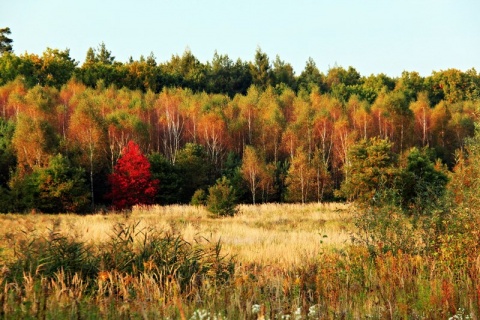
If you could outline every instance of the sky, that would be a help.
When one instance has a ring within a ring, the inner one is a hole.
[[[81,0],[0,0],[0,28],[10,27],[14,52],[19,55],[26,52],[41,55],[47,47],[64,50],[69,47],[71,57],[82,64],[89,47],[96,48],[103,42],[118,62],[127,62],[130,56],[136,59],[153,53],[159,63],[167,61],[175,54],[181,55],[188,49],[203,63],[211,61],[215,51],[227,55],[233,60],[253,61],[258,47],[269,56],[271,63],[278,57],[292,66],[298,76],[304,68],[306,62],[311,56],[322,73],[335,66],[353,67],[364,76],[383,73],[396,78],[404,71],[417,71],[423,76],[430,76],[432,72],[454,68],[464,71],[473,68],[480,72],[480,0],[298,0],[294,1],[270,0],[157,0]]]

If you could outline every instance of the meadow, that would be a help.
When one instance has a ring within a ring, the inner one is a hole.
[[[187,206],[167,206],[137,207],[125,214],[111,213],[81,216],[70,214],[50,215],[36,214],[20,215],[12,214],[0,215],[0,317],[7,319],[27,318],[54,319],[267,319],[429,319],[477,319],[480,299],[480,259],[474,264],[457,268],[432,256],[423,256],[391,251],[372,255],[365,247],[352,242],[356,233],[353,206],[338,203],[316,204],[284,204],[240,205],[238,214],[233,217],[217,218],[208,213],[203,207]]]

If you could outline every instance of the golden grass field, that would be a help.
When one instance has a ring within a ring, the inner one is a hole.
[[[480,312],[480,257],[474,252],[474,260],[459,264],[456,255],[452,261],[435,255],[421,255],[406,252],[378,251],[373,255],[364,244],[352,243],[352,237],[356,235],[354,206],[340,203],[314,204],[286,204],[240,205],[238,214],[233,217],[216,218],[202,207],[173,205],[169,206],[136,207],[130,213],[110,213],[81,216],[77,215],[12,214],[0,215],[0,291],[0,318],[5,314],[6,318],[95,319],[341,319],[423,319],[477,319]],[[89,276],[81,272],[69,273],[68,267],[90,266],[89,261],[80,255],[81,266],[62,260],[65,265],[55,265],[63,252],[50,252],[46,258],[34,250],[46,247],[31,245],[34,241],[69,250],[77,250],[79,243],[96,248],[88,253],[111,263],[115,259],[113,266],[104,270],[100,262]],[[147,256],[138,261],[143,234],[177,235],[191,244],[199,241],[204,251],[197,251],[197,246],[178,251],[174,250],[177,242],[169,240],[163,252],[179,253],[174,256]],[[124,237],[114,233],[127,229],[134,236],[133,245],[114,245]],[[184,261],[188,270],[195,270],[195,276],[186,283],[181,282],[189,272],[178,273]],[[213,261],[210,249],[221,243],[221,258]],[[136,265],[128,270],[117,268],[133,263],[129,251],[136,251]],[[56,233],[76,241],[56,242]],[[45,268],[51,265],[61,267],[47,274]],[[105,254],[103,244],[112,252],[111,256]],[[229,264],[229,257],[234,257],[234,264]]]
[[[185,205],[157,206],[146,208],[137,207],[128,215],[111,213],[81,216],[71,214],[49,215],[38,214],[18,215],[14,214],[0,215],[0,239],[2,247],[13,250],[15,241],[33,234],[42,235],[53,231],[68,235],[73,235],[76,239],[89,243],[99,243],[108,239],[112,234],[114,225],[118,223],[139,223],[139,230],[151,228],[165,232],[176,231],[188,241],[221,241],[224,253],[236,256],[239,262],[247,264],[272,265],[288,268],[299,264],[306,259],[312,258],[323,250],[342,247],[349,243],[353,227],[348,205],[338,203],[316,204],[280,204],[244,205],[239,206],[239,212],[235,217],[216,218],[203,208]],[[4,252],[3,255],[8,259],[12,252]]]

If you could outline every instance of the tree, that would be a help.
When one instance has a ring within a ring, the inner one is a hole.
[[[432,160],[432,155],[431,150],[425,148],[421,149],[416,148],[412,148],[407,155],[406,164],[401,173],[399,181],[400,185],[399,189],[401,193],[402,206],[408,214],[424,215],[432,213],[432,209],[436,208],[444,196],[448,179],[445,171],[439,163],[435,164]]]
[[[212,170],[211,165],[208,160],[208,156],[206,150],[202,145],[191,143],[187,143],[184,148],[179,151],[175,167],[178,173],[179,187],[177,191],[179,202],[184,203],[189,203],[195,191],[199,189],[206,189],[209,184],[209,172]],[[213,179],[211,183],[216,180]]]
[[[424,82],[424,78],[420,76],[418,72],[413,72],[403,71],[401,78],[397,81],[396,90],[399,90],[403,92],[409,102],[415,100],[418,95],[424,90],[425,86]]]
[[[171,60],[161,66],[162,72],[166,77],[166,85],[174,87],[187,87],[195,91],[201,91],[205,89],[207,79],[205,66],[195,57],[188,47],[181,57],[178,55],[173,55]]]
[[[213,112],[208,113],[204,114],[199,123],[199,139],[203,146],[205,146],[205,150],[207,153],[209,160],[213,167],[218,169],[221,168],[221,161],[223,158],[225,153],[225,149],[227,134],[226,136],[227,130],[226,125],[220,114]]]
[[[327,85],[331,91],[335,85],[343,84],[346,86],[351,86],[359,84],[360,79],[360,75],[351,65],[346,71],[343,67],[335,66],[329,70],[325,80]]]
[[[76,70],[76,73],[79,79],[81,79],[84,84],[90,87],[98,86],[98,81],[103,79],[103,83],[107,86],[114,84],[118,87],[124,87],[128,78],[128,69],[124,64],[115,62],[115,58],[102,42],[99,46],[97,50],[89,48],[84,62],[81,68]]]
[[[16,159],[14,151],[12,144],[12,139],[15,129],[15,124],[11,121],[7,121],[0,117],[0,187],[5,186],[9,180],[11,171],[15,168],[16,163]]]
[[[315,169],[311,164],[306,152],[301,148],[298,148],[290,166],[286,180],[287,188],[287,197],[289,201],[304,203],[315,198],[315,194],[315,178],[316,174]]]
[[[97,60],[95,53],[95,51],[91,46],[87,51],[86,57],[85,60],[84,64],[94,64]]]
[[[0,55],[0,84],[5,84],[10,81],[13,81],[18,78],[17,82],[21,81],[29,86],[33,86],[38,83],[35,74],[35,66],[31,59],[25,56],[17,56],[11,52],[6,52]]]
[[[211,212],[220,216],[233,216],[237,212],[236,205],[236,199],[234,190],[229,181],[224,175],[221,179],[217,180],[216,184],[209,188],[207,199],[207,209]]]
[[[315,61],[310,57],[307,61],[304,69],[300,75],[298,79],[298,87],[305,90],[309,92],[312,91],[313,87],[322,88],[324,83],[324,76],[320,72],[316,65]]]
[[[48,160],[51,155],[55,154],[55,150],[58,144],[54,129],[46,120],[37,120],[22,114],[18,119],[13,137],[12,138],[12,143],[15,150],[18,161],[18,166],[21,172],[30,172],[37,167],[44,167],[48,164]]]
[[[171,163],[166,157],[159,153],[156,152],[149,155],[148,158],[151,165],[150,169],[152,174],[152,178],[162,182],[158,189],[155,199],[155,203],[163,205],[173,204],[181,202],[179,191],[182,179],[182,176],[178,172],[178,168]]]
[[[89,191],[84,176],[84,169],[73,166],[68,159],[60,154],[50,158],[49,166],[43,169],[39,169],[37,174],[38,192],[38,201],[36,201],[36,209],[46,213],[85,212],[89,206]]]
[[[290,63],[286,63],[277,55],[275,60],[273,63],[273,68],[272,75],[274,84],[272,85],[277,86],[283,84],[296,91],[296,80],[293,68]]]
[[[220,55],[215,51],[211,64],[208,69],[208,75],[206,87],[209,93],[221,93],[228,94],[231,98],[236,94],[245,94],[248,88],[252,83],[252,77],[250,71],[249,64],[239,59],[235,62],[228,57],[228,55]]]
[[[441,238],[443,245],[441,252],[443,258],[448,257],[458,265],[464,264],[468,261],[473,265],[476,263],[480,249],[480,243],[478,240],[480,236],[480,127],[476,124],[474,136],[465,140],[465,147],[464,151],[457,151],[456,156],[456,163],[448,185],[449,193],[452,197],[453,207],[450,211],[444,224],[446,229]]]
[[[70,50],[66,49],[63,51],[56,49],[47,48],[43,54],[41,58],[41,62],[38,79],[40,83],[48,86],[52,86],[59,88],[70,80],[78,63],[70,57]]]
[[[268,87],[261,95],[258,103],[259,113],[258,120],[264,130],[260,130],[260,142],[266,158],[270,161],[277,162],[282,139],[282,135],[286,125],[285,116],[272,87]]]
[[[418,100],[410,104],[410,109],[413,113],[415,121],[414,127],[415,135],[421,142],[422,148],[428,145],[430,141],[431,119],[433,110],[430,107],[427,94],[425,92],[421,92],[418,96]]]
[[[413,118],[413,113],[409,108],[407,100],[405,96],[402,92],[394,91],[386,94],[383,100],[383,105],[384,111],[389,115],[390,119],[390,140],[395,143],[395,146],[402,152],[404,148],[405,141],[408,140],[406,137],[409,132],[411,131],[409,127],[412,122]]]
[[[113,56],[112,55],[111,51],[107,50],[106,46],[104,42],[103,42],[99,45],[98,49],[98,53],[96,54],[96,58],[98,62],[109,65],[113,64],[115,57]]]
[[[314,170],[315,174],[316,199],[318,203],[319,202],[323,201],[326,195],[331,195],[332,180],[330,174],[328,170],[328,161],[324,160],[326,159],[321,149],[315,149],[314,156],[312,160],[312,166]]]
[[[226,177],[230,182],[234,190],[236,199],[240,202],[247,202],[250,198],[248,186],[246,184],[241,171],[242,161],[241,157],[237,154],[231,151],[227,154],[226,160],[223,166],[222,175]]]
[[[150,164],[148,160],[142,153],[138,145],[131,140],[122,151],[122,155],[115,165],[115,171],[109,176],[109,180],[112,190],[108,197],[113,201],[113,207],[117,210],[131,209],[135,204],[152,204],[160,181],[151,179]]]
[[[361,203],[374,204],[377,191],[393,188],[395,179],[398,175],[397,163],[397,159],[395,155],[392,151],[392,144],[388,140],[373,138],[368,140],[363,140],[352,146],[348,152],[349,161],[344,170],[348,172],[337,195],[343,196],[349,200],[357,200]]]
[[[7,27],[5,28],[0,29],[0,54],[2,54],[5,52],[12,52],[13,49],[11,43],[14,41],[7,36],[11,34],[11,31],[9,27]]]
[[[101,116],[99,108],[89,96],[85,95],[76,108],[70,120],[68,134],[72,141],[83,150],[82,165],[89,170],[90,181],[91,199],[92,211],[95,205],[94,188],[94,178],[101,170],[102,165],[99,165],[101,156],[101,150],[106,148],[106,135],[104,126],[104,122]]]
[[[185,119],[181,107],[181,99],[178,91],[174,90],[163,90],[155,103],[156,110],[160,126],[162,132],[160,133],[162,138],[163,151],[167,158],[175,165],[177,155],[181,147],[184,133],[185,123]]]
[[[227,93],[231,96],[233,96],[235,92],[232,92],[233,76],[233,68],[234,64],[232,60],[226,55],[220,55],[215,51],[209,71],[207,88],[209,92],[218,93]]]
[[[265,170],[265,163],[258,154],[254,147],[250,146],[246,146],[244,152],[243,161],[241,169],[242,175],[249,185],[253,204],[257,203],[256,202],[256,194],[260,187],[262,177]]]
[[[255,54],[255,62],[250,64],[250,69],[253,81],[253,83],[261,89],[265,89],[269,85],[271,84],[272,76],[271,66],[267,54],[262,52],[262,50],[258,47]]]

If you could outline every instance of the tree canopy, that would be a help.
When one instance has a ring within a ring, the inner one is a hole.
[[[103,42],[98,48],[89,50],[85,62],[81,65],[71,58],[69,50],[47,49],[43,55],[5,53],[0,56],[0,201],[6,204],[2,210],[36,211],[38,175],[51,165],[52,158],[60,154],[68,165],[81,171],[82,180],[89,183],[90,210],[111,205],[113,199],[108,177],[117,172],[117,166],[130,142],[134,142],[144,164],[149,163],[152,180],[159,180],[159,188],[138,203],[189,203],[196,192],[204,195],[225,175],[238,201],[253,203],[273,201],[307,202],[340,199],[373,199],[378,188],[385,187],[398,190],[398,197],[418,199],[412,202],[403,201],[401,205],[405,210],[420,211],[423,205],[419,200],[433,194],[441,197],[447,180],[444,175],[457,163],[456,151],[464,148],[466,138],[473,136],[480,113],[480,77],[474,68],[465,72],[453,69],[436,72],[425,78],[414,72],[405,72],[397,79],[381,74],[364,77],[352,67],[335,66],[326,72],[321,72],[311,58],[298,77],[289,64],[277,56],[273,63],[259,47],[252,62],[234,61],[226,55],[215,53],[212,62],[201,63],[189,49],[182,55],[173,55],[169,61],[159,63],[153,55],[124,63],[117,61]],[[57,210],[81,210],[59,204]],[[135,203],[129,200],[124,203],[127,208]],[[80,173],[67,173],[72,179]]]

